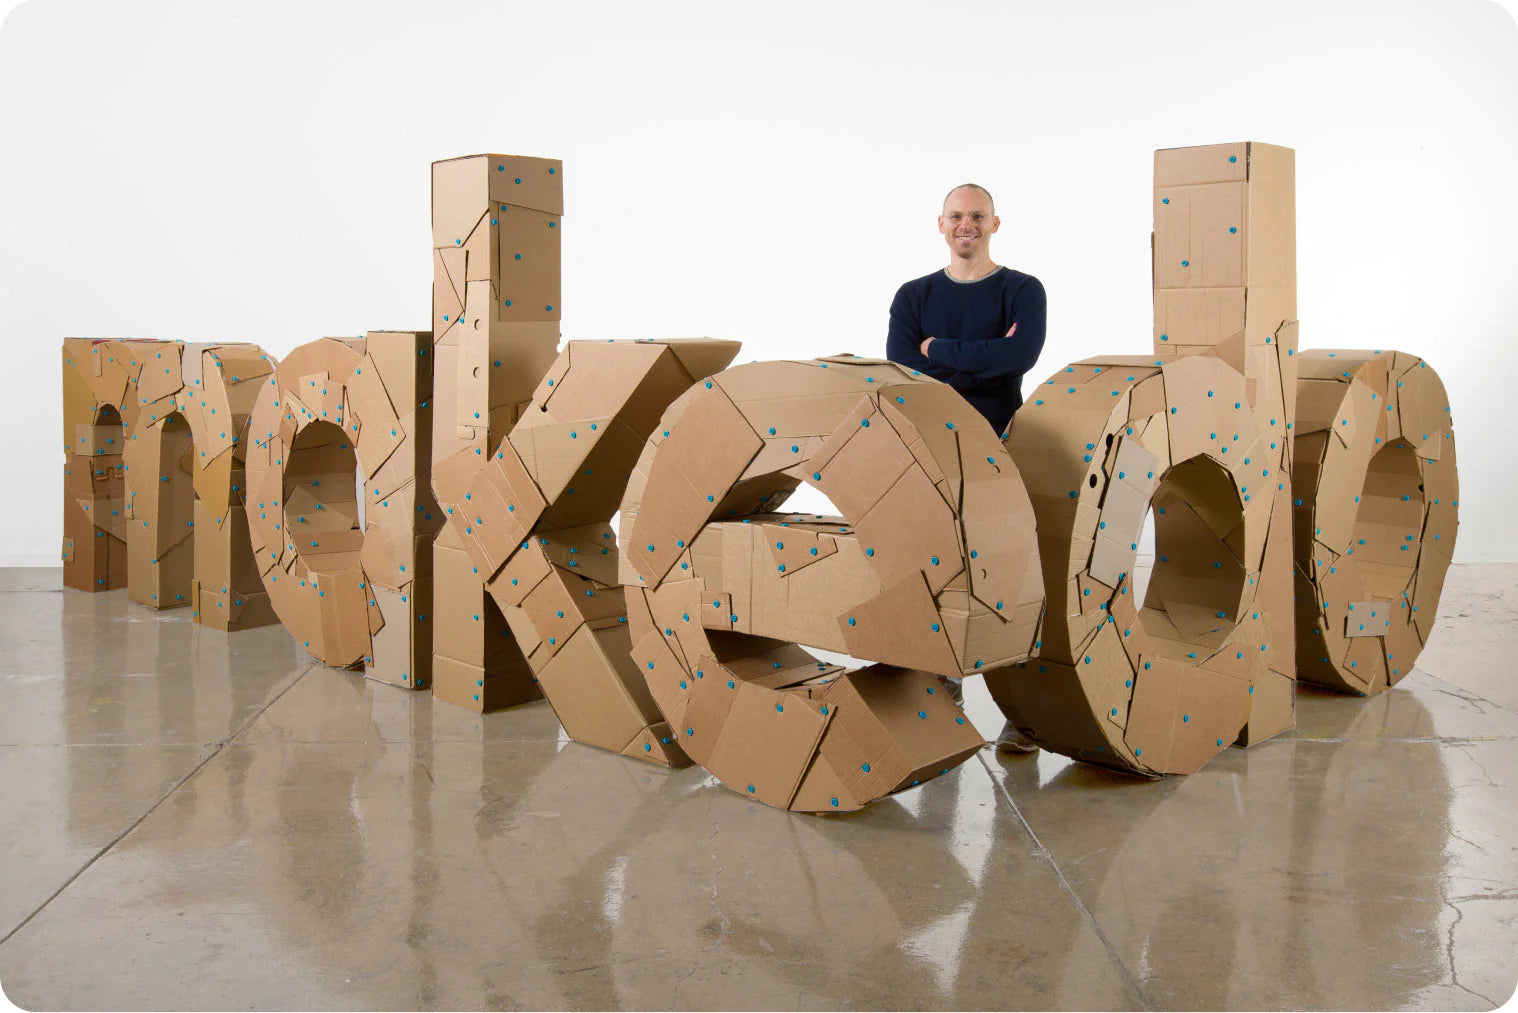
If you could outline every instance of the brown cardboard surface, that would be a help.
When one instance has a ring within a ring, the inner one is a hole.
[[[1279,445],[1267,453],[1271,420],[1256,414],[1261,392],[1280,374],[1250,364],[1248,267],[1252,241],[1246,150],[1217,146],[1202,152],[1157,154],[1155,264],[1156,300],[1155,353],[1163,368],[1155,375],[1155,358],[1111,356],[1071,364],[1048,379],[1025,404],[1006,444],[1030,488],[1050,599],[1039,637],[1039,665],[1006,669],[993,680],[993,693],[1011,721],[1030,727],[1041,745],[1081,759],[1148,774],[1193,770],[1237,737],[1248,716],[1247,685],[1238,677],[1257,665],[1232,638],[1254,635],[1260,578],[1281,478],[1270,481],[1284,452]],[[1159,557],[1142,610],[1132,600],[1126,583],[1145,515],[1153,506]],[[1177,338],[1184,339],[1191,354],[1177,354]],[[1240,370],[1260,373],[1252,387]]]
[[[438,513],[429,496],[417,497],[430,486],[428,458],[415,418],[420,402],[395,404],[394,397],[428,399],[431,391],[430,333],[375,331],[356,339],[325,338],[296,348],[260,387],[248,426],[256,443],[246,462],[250,529],[272,609],[317,659],[341,667],[364,666],[373,677],[420,689],[430,684],[430,627],[423,627],[431,610],[432,582],[414,554],[419,540],[436,529]],[[377,467],[363,531],[359,528],[355,473],[365,461]],[[380,543],[380,550],[363,551],[367,535]],[[383,572],[366,572],[366,559]]]
[[[515,641],[567,732],[578,741],[666,765],[689,762],[667,728],[643,678],[633,667],[615,536],[607,522],[619,506],[627,475],[666,404],[695,382],[682,363],[723,363],[737,350],[737,342],[689,339],[678,342],[570,342],[560,353],[509,433],[492,414],[489,441],[496,449],[488,457],[467,444],[442,460],[434,472],[438,495],[448,512],[450,538],[467,548],[476,582],[483,581],[516,635]],[[452,610],[462,606],[470,617],[479,611],[473,602],[450,598],[439,603],[439,621],[453,624]],[[467,628],[449,643],[469,643]]]
[[[431,459],[443,472],[435,491],[448,507],[462,502],[475,471],[460,455],[475,454],[477,465],[501,449],[505,434],[554,358],[559,337],[558,262],[562,207],[562,165],[555,160],[483,153],[434,162],[432,173],[434,386],[428,418],[438,420],[430,429]],[[475,568],[491,572],[507,547],[506,528],[488,521],[470,535]],[[469,625],[457,631],[469,643],[458,643],[448,650],[480,659],[489,655],[506,668],[498,672],[487,667],[485,682],[498,675],[507,678],[520,659],[485,645],[485,630]],[[450,592],[449,606],[465,617],[483,613],[484,593]],[[448,466],[460,477],[457,501],[445,493]],[[514,292],[506,294],[504,251],[510,258]],[[494,562],[483,558],[487,544]],[[473,692],[464,701],[474,705]]]
[[[1163,149],[1154,152],[1154,184],[1156,188],[1243,180],[1247,178],[1248,164],[1248,145],[1245,141],[1232,143]]]
[[[875,361],[838,356],[816,361],[752,364],[716,374],[672,402],[644,446],[621,506],[623,529],[632,543],[624,569],[635,658],[654,698],[691,756],[735,790],[776,806],[821,811],[855,807],[957,764],[980,744],[956,710],[942,722],[929,719],[938,709],[897,693],[860,705],[859,693],[909,680],[919,693],[939,686],[930,672],[958,674],[1026,659],[1042,605],[1032,514],[1016,470],[988,427],[947,387]],[[788,493],[799,479],[822,489],[845,517],[768,514],[767,504]],[[883,662],[845,676],[793,645],[798,641]],[[872,750],[902,760],[866,769],[840,758]],[[856,698],[845,703],[822,695],[841,678],[854,680]],[[803,691],[818,703],[814,719],[793,713]]]
[[[86,566],[121,572],[133,601],[156,609],[194,604],[193,581],[217,590],[211,610],[191,607],[194,619],[224,629],[240,629],[273,621],[267,609],[247,601],[262,594],[256,584],[237,586],[231,564],[250,570],[245,523],[229,524],[229,512],[241,494],[243,445],[240,440],[253,394],[275,363],[254,345],[197,345],[155,340],[96,341],[69,338],[65,342],[65,423],[75,452],[89,458],[66,469],[90,480],[65,486],[83,519],[65,524],[67,536],[91,546],[66,563],[66,578]],[[102,590],[110,586],[113,578],[80,576],[76,583]],[[96,527],[96,537],[80,538],[84,522]],[[197,526],[196,511],[206,509]]]
[[[1407,352],[1315,349],[1297,354],[1298,439],[1294,465],[1297,592],[1297,661],[1300,679],[1358,693],[1375,693],[1395,684],[1410,671],[1433,619],[1457,530],[1458,491],[1452,487],[1454,443],[1446,395],[1435,371]]]

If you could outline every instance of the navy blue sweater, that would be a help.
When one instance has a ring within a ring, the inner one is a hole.
[[[990,274],[973,282],[957,282],[943,269],[901,285],[891,305],[886,358],[950,384],[985,417],[999,436],[1004,433],[1022,402],[1020,386],[1024,374],[1034,366],[1044,344],[1046,323],[1046,294],[1037,277],[1000,266]],[[934,336],[927,358],[918,351],[922,340]],[[1017,330],[1013,338],[1004,337],[1015,322]]]

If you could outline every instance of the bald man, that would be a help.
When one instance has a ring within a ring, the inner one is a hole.
[[[901,285],[891,305],[886,357],[951,385],[985,418],[998,436],[1005,435],[1021,402],[1021,380],[1036,362],[1045,340],[1046,295],[1038,278],[993,263],[989,239],[1001,226],[990,193],[977,184],[965,183],[948,192],[937,223],[950,252],[948,267]],[[1039,748],[1007,724],[996,741],[998,750],[1011,753],[1035,753]],[[961,679],[948,679],[951,694],[962,703]]]
[[[902,284],[891,305],[886,357],[951,385],[984,416],[998,436],[1005,434],[1021,402],[1021,380],[1037,361],[1045,339],[1046,297],[1042,284],[1034,276],[995,264],[991,259],[990,238],[1001,226],[990,193],[976,183],[956,186],[946,197],[937,223],[951,254],[947,268]]]

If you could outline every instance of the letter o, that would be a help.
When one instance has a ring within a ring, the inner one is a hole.
[[[1447,395],[1438,374],[1418,357],[1404,352],[1311,350],[1298,355],[1294,519],[1296,552],[1298,676],[1304,680],[1364,695],[1381,691],[1408,675],[1431,629],[1456,538],[1459,496],[1454,438]]]
[[[430,490],[429,449],[419,435],[418,417],[430,394],[429,333],[379,331],[357,339],[324,338],[298,347],[287,356],[262,388],[250,418],[245,502],[254,557],[276,614],[298,642],[316,659],[337,667],[365,666],[367,676],[416,689],[429,683],[431,647],[426,616],[431,596],[430,578],[418,572],[418,544],[424,547],[442,520]],[[365,475],[365,501],[360,509],[355,471]]]
[[[1073,364],[1054,376],[1019,413],[1006,444],[1030,488],[1050,602],[1035,659],[987,676],[988,686],[1011,723],[1044,747],[1082,760],[1148,774],[1191,773],[1236,738],[1247,717],[1252,680],[1267,667],[1266,619],[1255,596],[1278,479],[1269,475],[1275,457],[1248,401],[1243,377],[1217,357],[1191,356],[1163,364],[1140,357],[1099,359]],[[1132,573],[1140,531],[1151,504],[1155,512],[1156,564],[1143,604],[1134,600]]]

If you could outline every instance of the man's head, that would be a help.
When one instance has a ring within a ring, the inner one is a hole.
[[[945,198],[938,222],[939,232],[944,235],[952,256],[965,260],[982,258],[989,259],[989,237],[999,229],[1000,219],[995,215],[993,198],[983,187],[973,183],[964,183],[952,189]]]

